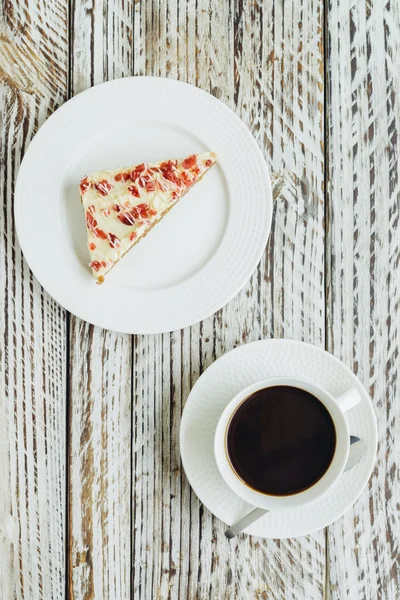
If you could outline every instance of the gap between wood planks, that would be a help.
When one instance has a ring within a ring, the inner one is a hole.
[[[323,193],[324,201],[324,222],[325,226],[324,247],[324,296],[325,346],[325,350],[329,351],[328,342],[328,289],[329,283],[327,279],[330,272],[331,248],[328,223],[330,223],[329,216],[329,206],[328,201],[327,186],[329,174],[329,150],[328,137],[329,133],[328,110],[328,92],[329,80],[328,57],[328,51],[329,29],[327,0],[323,0],[323,49],[324,71],[323,108],[324,112],[323,119],[324,161],[323,169],[324,173],[324,189]],[[329,544],[328,527],[324,529],[325,549],[325,572],[323,594],[323,600],[330,600],[330,565]]]
[[[66,310],[66,361],[67,365],[66,374],[66,427],[65,456],[66,487],[65,494],[65,548],[64,552],[65,560],[65,600],[69,599],[69,593],[70,583],[69,578],[71,572],[71,585],[72,583],[72,565],[70,565],[69,540],[70,532],[70,488],[71,484],[70,471],[70,437],[69,433],[71,429],[71,395],[70,366],[71,354],[70,349],[71,317],[70,313]],[[67,102],[72,96],[72,74],[73,52],[73,19],[72,0],[68,0],[67,7],[67,24],[68,46],[67,77]]]

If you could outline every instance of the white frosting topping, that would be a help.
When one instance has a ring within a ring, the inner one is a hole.
[[[108,171],[100,171],[83,178],[80,183],[81,197],[85,212],[91,268],[94,276],[101,282],[104,276],[119,259],[158,222],[187,190],[198,181],[217,159],[215,153],[205,152],[180,160],[168,161],[152,164],[144,164]]]

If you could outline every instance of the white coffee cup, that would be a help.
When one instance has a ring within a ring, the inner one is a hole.
[[[346,420],[345,413],[356,405],[361,399],[359,391],[355,388],[351,388],[336,399],[327,391],[308,381],[299,378],[289,377],[276,377],[260,381],[246,388],[234,397],[224,410],[217,424],[214,442],[214,447],[216,462],[221,475],[233,492],[250,504],[265,509],[281,509],[301,506],[322,497],[333,487],[343,473],[348,458],[350,443],[350,436]],[[227,432],[232,418],[238,407],[257,391],[274,386],[288,386],[304,390],[317,398],[327,409],[333,421],[336,434],[336,446],[332,460],[327,470],[320,479],[307,489],[291,495],[279,496],[265,494],[250,487],[238,476],[231,464],[227,449]]]

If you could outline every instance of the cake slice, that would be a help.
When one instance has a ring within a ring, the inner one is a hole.
[[[102,283],[105,276],[116,263],[157,224],[187,191],[202,178],[217,160],[216,154],[209,152],[193,154],[182,160],[170,160],[153,164],[141,164],[136,166],[114,170],[98,172],[83,178],[80,183],[81,200],[85,211],[88,246],[92,272],[98,283]]]

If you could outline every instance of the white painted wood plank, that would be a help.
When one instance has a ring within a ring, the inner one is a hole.
[[[400,107],[398,96],[400,65],[400,8],[398,3],[373,1],[366,3],[339,2],[334,0],[329,7],[328,19],[329,27],[329,169],[328,204],[329,242],[327,253],[329,271],[328,286],[328,348],[354,370],[370,394],[377,414],[379,442],[377,462],[368,486],[354,507],[329,529],[329,570],[330,596],[332,600],[362,598],[367,600],[400,598],[400,520],[399,515],[400,491],[400,430],[398,382],[399,374],[400,239],[399,234],[400,203],[398,130],[400,121]]]
[[[17,172],[25,150],[38,127],[65,98],[67,82],[67,18],[65,5],[51,0],[37,3],[27,0],[21,3],[9,2],[4,4],[0,22],[0,71],[1,139],[0,186],[3,192],[3,208],[0,214],[0,520],[0,569],[1,597],[7,600],[64,598],[65,586],[65,472],[66,320],[65,313],[41,288],[30,272],[24,260],[16,238],[13,215],[13,195]]]
[[[131,444],[131,354],[130,337],[102,331],[74,318],[71,321],[71,335],[69,445],[69,597],[77,600],[83,598],[104,598],[117,599],[130,597],[130,557],[131,551],[130,492]]]
[[[77,600],[83,598],[117,600],[130,598],[131,582],[131,449],[132,341],[131,336],[107,332],[71,317],[70,356],[70,414],[69,431],[70,441],[69,464],[69,598]],[[106,80],[131,74],[133,66],[132,39],[133,17],[133,2],[115,3],[99,2],[90,6],[86,3],[72,2],[71,41],[72,46],[71,89],[73,95],[90,86]]]

